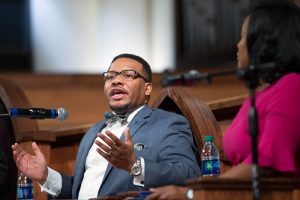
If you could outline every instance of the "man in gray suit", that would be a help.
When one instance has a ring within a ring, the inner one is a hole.
[[[42,190],[58,198],[72,198],[85,199],[117,194],[117,193],[136,190],[146,190],[150,188],[170,184],[184,184],[185,180],[198,177],[200,173],[196,157],[197,151],[194,145],[192,133],[189,124],[183,116],[157,109],[153,109],[147,106],[152,89],[152,73],[149,65],[145,60],[138,56],[130,54],[122,54],[114,58],[107,72],[103,73],[105,81],[104,92],[108,100],[112,113],[106,113],[106,119],[97,123],[87,131],[80,144],[76,159],[74,176],[70,177],[57,172],[48,167],[44,157],[35,143],[32,144],[34,155],[27,154],[18,144],[12,146],[16,163],[19,170],[31,178],[40,182]]]

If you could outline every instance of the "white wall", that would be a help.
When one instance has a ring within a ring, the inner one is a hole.
[[[150,44],[150,52],[153,71],[160,72],[166,69],[174,69],[175,65],[175,16],[174,7],[175,5],[173,0],[150,0],[152,3],[151,29]]]
[[[107,69],[113,57],[124,52],[137,54],[143,57],[150,63],[154,72],[160,72],[165,69],[174,67],[174,57],[175,53],[174,42],[174,17],[173,0],[71,0],[31,0],[31,26],[32,42],[34,58],[34,67],[36,72],[65,73],[101,73]]]

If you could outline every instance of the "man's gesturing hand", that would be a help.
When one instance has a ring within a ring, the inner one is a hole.
[[[109,130],[105,131],[105,134],[99,133],[98,132],[98,137],[102,139],[106,144],[103,143],[97,140],[96,139],[95,144],[100,148],[97,148],[97,152],[103,157],[114,167],[125,170],[125,171],[130,172],[133,165],[136,159],[136,156],[134,152],[134,149],[131,137],[129,130],[129,128],[125,128],[125,142],[123,142],[112,133]]]

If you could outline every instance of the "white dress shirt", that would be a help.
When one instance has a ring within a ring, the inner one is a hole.
[[[84,176],[81,185],[79,193],[78,199],[83,199],[96,198],[104,177],[105,172],[108,164],[107,160],[98,154],[96,150],[98,147],[94,142],[90,149],[86,159]],[[44,191],[54,196],[59,196],[62,186],[62,178],[60,174],[56,171],[48,167],[48,176],[46,181],[41,187],[41,191]],[[102,129],[101,133],[105,134],[105,131],[108,130],[117,136],[119,139],[132,119],[136,114],[139,111],[143,108],[143,105],[129,115],[127,120],[129,123],[122,125],[118,120],[114,123],[108,125],[103,129]],[[142,170],[141,175],[134,177],[133,184],[140,186],[144,186],[143,181],[144,183],[144,167],[145,163],[143,158],[141,158]],[[105,144],[101,138],[98,137],[95,139]]]

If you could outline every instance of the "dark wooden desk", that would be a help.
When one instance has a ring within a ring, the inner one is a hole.
[[[188,186],[194,189],[194,199],[199,200],[232,200],[230,199],[239,200],[252,200],[252,185],[251,180],[235,179],[207,178],[209,179],[188,180]],[[260,181],[260,194],[261,200],[300,200],[300,180],[296,179],[286,178],[262,178]]]

